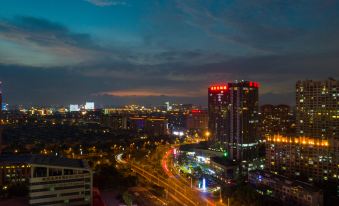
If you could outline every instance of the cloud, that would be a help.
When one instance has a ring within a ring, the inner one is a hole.
[[[129,102],[153,104],[160,103],[164,100],[189,102],[206,105],[206,94],[208,85],[244,79],[261,82],[260,94],[264,102],[293,103],[294,82],[300,79],[324,79],[330,76],[337,78],[339,74],[338,46],[339,40],[339,20],[336,4],[311,3],[304,6],[305,1],[292,2],[288,1],[245,1],[198,1],[165,1],[157,6],[147,2],[148,14],[137,13],[138,31],[129,31],[129,21],[133,21],[135,12],[126,12],[126,31],[115,34],[116,28],[105,28],[99,32],[101,26],[108,27],[114,25],[107,15],[108,23],[103,21],[84,32],[76,32],[70,23],[69,27],[47,19],[28,16],[21,16],[8,19],[0,19],[0,76],[3,82],[5,98],[10,102],[19,104],[32,103],[60,104],[79,103],[91,99],[102,103],[115,105]],[[94,1],[100,6],[113,6],[112,1]],[[95,35],[101,32],[105,33],[102,39]],[[126,32],[131,35],[127,38],[120,34]],[[77,20],[86,26],[88,22]],[[91,9],[98,9],[90,5]]]
[[[114,0],[84,0],[94,5],[102,7],[111,6],[126,5],[128,4],[124,1]]]
[[[57,66],[77,64],[82,62],[89,61],[93,58],[93,53],[104,53],[105,51],[94,43],[88,34],[76,33],[72,32],[63,25],[44,19],[26,16],[20,16],[10,20],[4,19],[0,20],[0,45],[5,45],[0,48],[0,53],[4,54],[0,60],[1,63],[15,64],[22,63],[23,65],[38,66]],[[7,62],[8,58],[4,58],[9,56],[11,61]]]
[[[321,52],[337,48],[333,42],[339,43],[338,33],[339,17],[339,3],[335,1],[285,1],[262,1],[254,0],[249,2],[245,1],[182,1],[178,0],[175,7],[181,12],[185,19],[186,24],[204,31],[208,35],[223,42],[228,44],[231,42],[237,43],[241,46],[252,48],[267,54],[273,54],[291,52],[313,51],[317,50]]]
[[[95,95],[104,96],[109,96],[128,97],[134,97],[132,96],[139,97],[162,96],[175,97],[197,97],[201,96],[201,91],[197,90],[185,90],[177,88],[158,88],[155,84],[153,88],[149,88],[124,90],[120,90],[105,92],[101,92],[97,94],[93,94]]]

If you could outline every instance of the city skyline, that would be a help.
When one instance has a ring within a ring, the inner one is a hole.
[[[0,5],[0,205],[66,205],[107,206],[112,205],[165,206],[264,206],[268,205],[333,206],[339,202],[339,11],[339,1],[293,0],[260,1],[200,0],[1,0]]]
[[[63,1],[33,1],[29,3],[18,0],[2,1],[0,13],[0,74],[3,90],[3,101],[10,104],[61,104],[65,105],[90,101],[106,105],[121,105],[130,103],[151,104],[159,104],[166,101],[207,105],[206,96],[209,85],[226,83],[241,79],[260,82],[260,103],[282,103],[295,105],[295,83],[299,80],[311,79],[322,80],[329,77],[338,78],[339,72],[338,51],[337,47],[339,32],[338,2],[303,1],[299,2],[268,2],[259,4],[255,1],[249,2],[215,1],[211,2],[159,1],[85,0]]]

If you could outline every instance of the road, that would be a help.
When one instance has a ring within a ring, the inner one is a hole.
[[[207,198],[205,194],[195,188],[191,188],[191,184],[184,178],[179,175],[175,174],[171,171],[174,171],[170,163],[172,158],[171,157],[172,150],[168,147],[159,147],[154,154],[156,161],[145,160],[141,162],[131,161],[127,161],[122,158],[122,154],[118,154],[116,157],[117,162],[123,164],[128,164],[132,170],[152,183],[164,188],[168,197],[175,201],[180,205],[192,206],[203,205],[210,206],[223,205],[223,204],[214,202],[214,201]],[[159,168],[156,168],[160,166],[163,172],[159,172]]]

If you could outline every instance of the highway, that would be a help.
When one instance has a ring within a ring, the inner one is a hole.
[[[156,170],[154,166],[152,169],[152,163],[148,162],[138,163],[134,161],[127,161],[122,158],[123,154],[121,153],[115,156],[117,162],[121,164],[128,164],[132,170],[140,176],[146,179],[152,183],[159,186],[164,188],[166,192],[166,197],[170,198],[176,202],[180,205],[191,206],[196,206],[203,205],[209,206],[224,205],[218,202],[217,203],[204,197],[204,193],[200,191],[195,188],[191,188],[190,183],[184,178],[178,175],[173,174],[172,169],[171,159],[172,149],[168,147],[160,147],[154,154],[157,160],[158,164],[155,164],[162,168],[163,174],[159,174],[159,170]]]

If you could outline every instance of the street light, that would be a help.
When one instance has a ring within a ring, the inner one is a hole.
[[[219,192],[220,198],[219,196],[220,200],[220,203],[223,203],[222,196],[222,194],[221,187],[218,188],[220,189]]]
[[[210,135],[210,133],[211,132],[207,131],[205,133],[206,138],[208,139]]]

